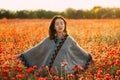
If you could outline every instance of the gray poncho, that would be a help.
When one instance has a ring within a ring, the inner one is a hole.
[[[73,70],[71,70],[73,66],[78,65],[84,70],[85,69],[81,66],[85,64],[86,64],[86,63],[91,61],[91,57],[89,53],[88,53],[79,46],[71,36],[67,36],[67,37],[64,43],[60,49],[56,57],[52,66],[53,69],[57,69],[59,71],[61,68],[61,62],[66,62],[68,63],[67,68],[67,69],[69,73]],[[52,40],[48,37],[47,37],[44,39],[39,43],[35,46],[28,50],[23,53],[22,56],[24,56],[24,58],[26,58],[21,60],[24,62],[24,60],[26,60],[28,66],[38,65],[37,66],[39,70],[41,66],[48,66],[50,60],[53,52],[54,52],[55,47],[56,48],[54,40]]]

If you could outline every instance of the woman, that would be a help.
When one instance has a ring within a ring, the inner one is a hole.
[[[62,62],[66,62],[68,63],[67,68],[67,72],[70,73],[73,71],[71,70],[73,66],[78,65],[79,65],[82,70],[85,71],[88,67],[90,61],[91,63],[92,58],[91,55],[81,48],[75,41],[72,37],[67,34],[66,22],[64,18],[60,16],[57,16],[53,17],[53,18],[49,27],[49,37],[47,37],[40,42],[40,43],[28,50],[23,53],[24,54],[19,55],[20,60],[24,63],[25,66],[29,67],[35,65],[37,65],[37,68],[40,69],[42,65],[43,66],[48,66],[50,70],[50,68],[51,68],[55,69],[59,71],[61,70],[61,64]],[[84,68],[83,66],[84,64]]]

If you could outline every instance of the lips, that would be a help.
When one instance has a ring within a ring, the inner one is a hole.
[[[59,30],[62,30],[62,28],[59,28]]]

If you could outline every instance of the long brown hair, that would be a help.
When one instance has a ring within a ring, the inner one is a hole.
[[[58,19],[58,18],[63,20],[65,25],[65,29],[64,30],[65,34],[67,34],[67,30],[66,25],[67,24],[65,20],[62,16],[58,15],[56,17],[55,15],[51,21],[51,23],[49,27],[49,35],[50,39],[55,39],[56,30],[54,28],[56,19]]]

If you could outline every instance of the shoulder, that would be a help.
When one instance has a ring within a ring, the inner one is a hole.
[[[76,44],[76,42],[73,37],[69,35],[67,38],[67,42],[73,45],[74,44]]]
[[[48,36],[44,38],[40,41],[43,42],[41,41],[46,41],[50,39]]]
[[[68,38],[69,41],[74,42],[75,42],[75,41],[73,37],[69,35]]]
[[[52,41],[49,36],[46,37],[41,40],[41,42]]]
[[[48,36],[44,38],[38,43],[41,44],[47,44],[51,42],[52,41]]]

